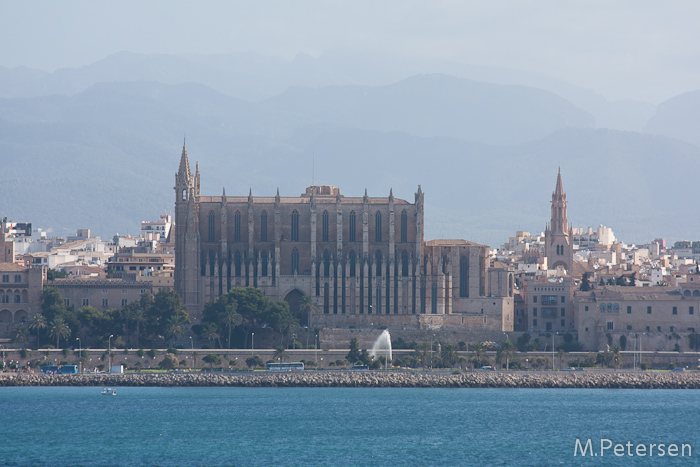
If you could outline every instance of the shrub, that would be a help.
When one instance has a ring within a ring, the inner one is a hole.
[[[144,349],[143,348],[139,348],[141,349],[138,349],[137,354],[140,358],[141,357],[145,356],[146,353]]]
[[[147,355],[153,359],[155,359],[157,356],[157,351],[156,349],[152,349],[148,351]]]
[[[177,358],[174,354],[170,353],[166,353],[166,354],[163,359],[159,364],[159,368],[164,369],[172,369],[178,366],[179,362]]]

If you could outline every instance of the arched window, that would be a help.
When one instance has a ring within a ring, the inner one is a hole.
[[[323,254],[324,274],[325,277],[330,277],[330,255],[327,249]]]
[[[469,266],[468,261],[465,256],[461,256],[460,261],[460,297],[468,297],[468,284],[469,270],[468,272]]]
[[[261,215],[260,236],[260,241],[263,242],[267,242],[267,213],[266,211],[262,211]]]
[[[323,243],[328,241],[329,233],[329,216],[328,211],[324,211],[322,215],[322,239]]]
[[[236,251],[234,255],[234,270],[235,276],[239,277],[241,276],[242,266],[242,257],[240,252]]]
[[[409,261],[408,252],[405,250],[403,250],[401,258],[402,262],[402,276],[406,278],[409,274]]]
[[[292,252],[291,263],[291,274],[297,274],[299,271],[299,255],[298,251],[295,247]]]
[[[208,241],[210,242],[214,242],[215,240],[215,215],[213,210],[209,212],[208,219]]]
[[[354,251],[350,251],[349,256],[349,263],[350,271],[349,273],[350,277],[355,277],[356,273],[356,256]]]
[[[291,220],[291,241],[295,242],[299,241],[299,214],[297,210],[292,211]]]
[[[240,242],[241,240],[241,215],[240,211],[236,211],[234,215],[234,242]]]
[[[381,242],[382,240],[382,217],[381,212],[377,211],[375,218],[375,232],[376,242]]]
[[[266,277],[268,273],[268,254],[266,251],[261,253],[261,276]]]
[[[351,211],[350,213],[349,224],[349,241],[351,242],[355,242],[356,240],[356,216],[355,211]]]
[[[403,210],[401,214],[401,239],[400,241],[404,243],[407,242],[408,219],[408,218],[406,210]]]
[[[376,272],[376,276],[379,277],[382,275],[382,254],[380,250],[377,250],[375,254]]]
[[[184,189],[182,191],[182,201],[186,201],[187,199],[187,191],[188,190]]]

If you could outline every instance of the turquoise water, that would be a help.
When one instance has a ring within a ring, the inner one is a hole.
[[[0,466],[362,466],[577,465],[700,465],[700,441],[695,422],[700,419],[700,391],[654,390],[412,389],[290,388],[119,388],[117,397],[100,396],[101,388],[69,387],[0,388]],[[611,448],[603,457],[573,457],[576,438],[593,440],[593,446],[598,452],[601,437],[624,443],[690,443],[693,457],[615,457]]]

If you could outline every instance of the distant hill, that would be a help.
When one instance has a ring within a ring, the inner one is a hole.
[[[694,144],[700,147],[700,134],[698,130],[700,127],[700,90],[685,93],[674,97],[660,104],[657,108],[656,114],[649,120],[645,128],[646,132],[677,138]]]
[[[420,77],[393,85],[374,88],[351,87],[349,95],[339,89],[297,90],[276,100],[254,103],[232,98],[198,84],[168,85],[150,82],[102,83],[75,95],[0,100],[0,152],[3,156],[3,170],[0,176],[1,215],[66,235],[83,226],[104,237],[138,230],[140,220],[152,219],[173,206],[173,181],[185,132],[191,163],[200,162],[203,194],[219,194],[225,185],[228,194],[272,195],[279,186],[282,196],[298,196],[310,183],[314,158],[316,183],[335,184],[348,196],[362,196],[365,186],[371,196],[387,196],[390,187],[397,197],[411,200],[419,183],[426,193],[426,238],[463,238],[496,246],[517,230],[541,231],[547,221],[557,167],[561,166],[569,203],[569,220],[578,226],[606,224],[627,241],[647,241],[660,235],[669,239],[696,238],[700,222],[687,175],[700,171],[700,148],[665,136],[588,128],[556,127],[538,139],[516,144],[488,144],[469,140],[472,125],[460,121],[478,108],[466,103],[476,88],[480,99],[493,99],[497,88],[441,77]],[[505,88],[502,94],[531,103],[532,115],[561,117],[569,107],[547,92]],[[391,103],[400,96],[414,94],[414,98],[396,110]],[[457,120],[447,129],[426,120],[432,114],[434,122],[448,122],[448,115]],[[366,115],[364,104],[384,115]],[[340,106],[335,108],[318,96],[327,96]],[[445,94],[439,107],[430,96]],[[573,107],[572,118],[587,115]],[[353,97],[361,101],[356,109],[351,107]],[[514,127],[520,116],[507,122]],[[494,109],[509,109],[507,102]]]

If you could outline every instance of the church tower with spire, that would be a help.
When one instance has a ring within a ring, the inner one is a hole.
[[[201,286],[198,277],[200,266],[199,203],[199,182],[200,178],[198,164],[195,173],[191,171],[184,142],[178,171],[175,176],[175,237],[176,247],[174,281],[176,290],[181,296],[184,304],[190,313],[196,312],[200,306],[200,300]]]
[[[573,266],[573,229],[568,225],[567,214],[567,205],[566,194],[563,189],[560,168],[559,170],[555,190],[552,195],[551,208],[551,221],[547,226],[545,232],[545,255],[547,259],[548,269],[555,269],[561,266],[570,274]]]

